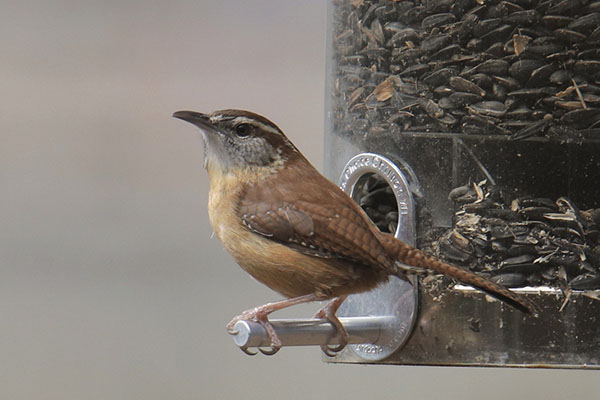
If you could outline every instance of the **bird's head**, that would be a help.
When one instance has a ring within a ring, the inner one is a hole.
[[[177,111],[172,116],[181,119],[199,127],[202,132],[205,146],[205,167],[210,171],[218,171],[223,174],[235,170],[244,170],[249,168],[276,167],[282,166],[292,156],[298,154],[297,149],[277,126],[266,118],[248,111],[228,109],[206,114],[190,111]]]

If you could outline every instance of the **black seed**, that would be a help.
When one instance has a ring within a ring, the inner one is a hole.
[[[527,282],[527,278],[525,274],[514,272],[510,273],[505,273],[497,275],[491,278],[492,281],[499,284],[509,288],[521,287]]]
[[[453,14],[449,13],[441,13],[439,14],[435,14],[427,17],[422,20],[421,26],[423,29],[430,30],[433,28],[448,24],[453,22],[457,19]]]
[[[526,82],[530,78],[533,71],[545,65],[545,62],[540,60],[520,60],[515,62],[510,66],[509,70],[509,74],[514,78],[518,80]]]
[[[426,53],[431,54],[450,44],[451,40],[450,36],[446,34],[440,34],[438,35],[431,36],[423,40],[421,46],[422,50]]]
[[[535,24],[539,22],[541,18],[540,14],[535,10],[527,10],[523,11],[518,11],[511,14],[504,18],[505,22],[517,25],[528,25]]]
[[[542,19],[542,24],[549,29],[554,29],[566,27],[575,20],[574,18],[566,16],[560,15],[545,15]]]
[[[579,275],[573,279],[569,282],[570,287],[575,290],[592,290],[600,288],[600,274],[592,274],[588,273],[588,274]]]
[[[581,42],[586,40],[586,35],[582,34],[582,33],[567,29],[560,28],[553,31],[554,35],[558,38],[565,41],[570,43],[574,43]]]

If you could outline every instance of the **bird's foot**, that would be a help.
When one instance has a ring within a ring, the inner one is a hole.
[[[282,346],[281,341],[277,335],[273,326],[268,320],[268,316],[270,309],[270,304],[245,311],[243,313],[233,318],[227,325],[227,330],[229,334],[234,335],[238,333],[234,328],[236,323],[243,320],[255,321],[261,324],[264,328],[270,340],[270,348],[264,349],[259,347],[258,349],[262,354],[269,355],[273,355],[277,353]],[[246,347],[239,347],[243,352],[249,355],[256,355],[258,352],[252,352]]]
[[[346,298],[346,296],[342,296],[334,299],[328,303],[320,310],[315,314],[314,318],[321,318],[325,319],[332,324],[336,331],[337,335],[339,335],[341,340],[340,344],[333,346],[326,344],[320,346],[322,350],[327,356],[332,357],[344,349],[348,342],[348,333],[340,321],[335,314],[337,310]]]
[[[240,321],[245,320],[255,321],[261,324],[264,328],[270,340],[270,349],[259,348],[258,350],[265,355],[272,355],[278,352],[282,345],[282,343],[275,331],[273,326],[268,319],[268,315],[275,311],[291,306],[321,299],[317,294],[309,294],[301,296],[263,305],[246,311],[232,319],[227,325],[227,332],[234,336],[238,333],[235,329],[235,324]],[[258,353],[249,351],[247,347],[241,347],[241,350],[248,355],[254,355]]]

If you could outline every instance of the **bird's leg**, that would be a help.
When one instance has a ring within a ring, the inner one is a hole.
[[[281,348],[282,344],[275,331],[268,319],[268,315],[278,310],[299,304],[320,300],[321,298],[315,294],[310,294],[301,296],[267,304],[245,311],[241,314],[233,318],[227,325],[227,329],[230,334],[234,335],[237,333],[234,328],[234,326],[238,321],[245,320],[253,320],[261,324],[264,328],[271,341],[271,348],[268,350],[258,349],[264,354],[269,355],[273,355]],[[252,355],[257,354],[250,352],[246,347],[241,349],[247,354]]]
[[[334,347],[332,347],[326,344],[320,346],[322,350],[326,355],[331,357],[345,348],[347,344],[348,333],[335,314],[338,309],[346,298],[348,296],[342,296],[335,298],[328,303],[320,310],[315,314],[315,318],[323,318],[332,324],[342,339],[342,343]]]

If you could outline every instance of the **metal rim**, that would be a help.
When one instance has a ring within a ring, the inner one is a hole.
[[[416,321],[418,305],[418,294],[417,279],[411,283],[391,276],[388,282],[369,292],[349,296],[339,309],[338,316],[394,316],[384,333],[375,344],[367,344],[349,345],[348,348],[364,361],[379,361],[391,355],[403,346],[410,336]],[[398,225],[394,236],[399,239],[411,245],[415,245],[416,239],[416,230],[415,207],[407,179],[400,169],[386,157],[372,153],[361,153],[350,159],[344,168],[339,185],[341,189],[351,196],[360,178],[367,174],[377,174],[383,177],[391,187],[396,199],[398,207]]]

